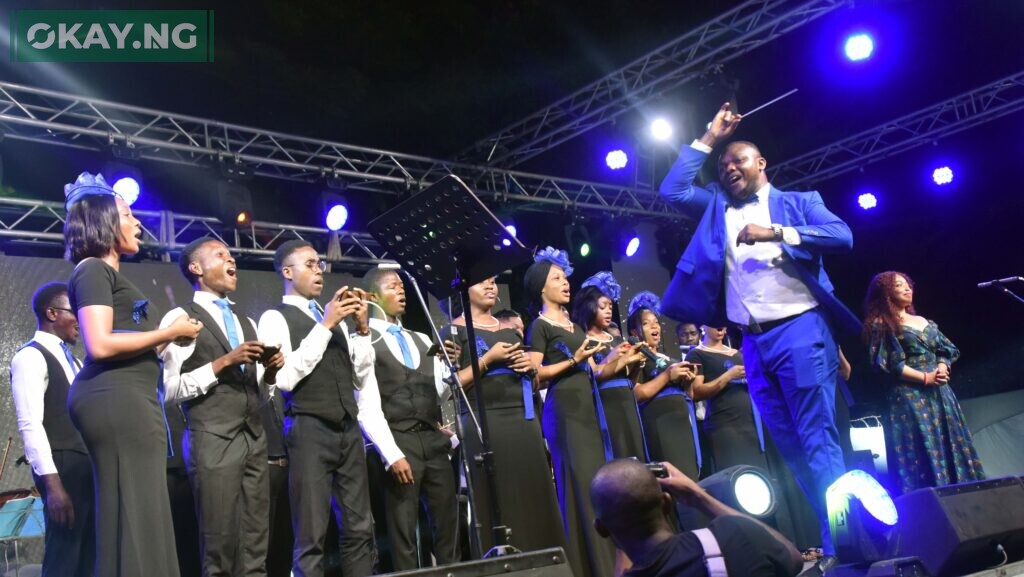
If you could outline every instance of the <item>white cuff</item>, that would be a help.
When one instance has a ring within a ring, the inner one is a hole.
[[[797,246],[801,244],[801,238],[799,232],[793,227],[782,227],[782,239],[785,244],[792,246]]]
[[[699,140],[696,139],[689,145],[693,148],[704,153],[709,154],[711,153],[713,149],[705,144]]]
[[[197,390],[197,397],[205,394],[219,381],[213,370],[212,362],[204,365],[186,374],[195,381]]]

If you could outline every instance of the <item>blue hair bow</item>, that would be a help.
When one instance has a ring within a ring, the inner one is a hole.
[[[660,314],[660,308],[661,302],[659,297],[650,291],[642,291],[634,296],[629,305],[627,314],[632,315],[637,309],[644,308],[650,310],[656,314]]]
[[[561,267],[567,277],[572,275],[573,269],[569,260],[567,252],[563,250],[559,250],[549,246],[541,250],[538,250],[534,257],[534,262],[546,261],[554,265]]]
[[[107,183],[102,175],[98,173],[94,176],[88,172],[82,172],[77,178],[75,182],[65,185],[64,189],[65,199],[65,210],[69,210],[72,205],[86,197],[91,196],[116,196],[116,192]]]
[[[581,287],[585,287],[592,286],[596,288],[605,296],[614,301],[618,301],[621,295],[621,287],[617,282],[612,273],[608,271],[601,271],[588,278],[582,283]]]

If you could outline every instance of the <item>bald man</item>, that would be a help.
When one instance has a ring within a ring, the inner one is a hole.
[[[623,575],[627,577],[701,577],[724,574],[735,577],[794,577],[803,566],[800,554],[792,544],[771,528],[721,503],[669,463],[664,463],[669,476],[658,480],[647,466],[633,459],[618,459],[601,466],[591,484],[591,498],[596,513],[595,528],[600,535],[611,540],[628,558]],[[673,533],[667,520],[673,509],[673,497],[699,510],[712,519],[708,529]]]
[[[860,322],[835,296],[821,259],[824,254],[849,252],[853,241],[849,226],[828,210],[817,192],[782,191],[770,185],[766,171],[768,162],[756,145],[741,140],[727,143],[717,162],[719,182],[701,186],[694,184],[698,172],[715,147],[730,139],[742,119],[726,102],[718,111],[705,135],[684,148],[660,187],[662,198],[699,223],[681,258],[662,301],[662,312],[673,318],[714,326],[737,325],[743,332],[742,348],[750,394],[775,442],[818,516],[824,557],[818,565],[818,573],[823,573],[836,563],[825,502],[826,489],[846,471],[834,414],[839,360],[834,330],[859,335]]]

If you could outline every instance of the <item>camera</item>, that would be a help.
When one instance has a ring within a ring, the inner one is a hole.
[[[658,462],[651,462],[646,464],[647,469],[657,478],[668,478],[669,474],[667,468],[662,463]]]

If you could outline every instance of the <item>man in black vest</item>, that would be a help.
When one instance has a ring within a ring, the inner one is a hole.
[[[285,401],[285,441],[288,454],[290,504],[294,534],[293,573],[298,577],[322,576],[324,572],[324,547],[332,503],[339,528],[343,574],[347,577],[361,577],[372,574],[376,559],[373,541],[373,521],[370,509],[364,445],[358,422],[365,392],[377,393],[373,369],[373,352],[365,319],[365,307],[357,291],[341,288],[322,308],[316,300],[322,292],[325,264],[310,243],[299,240],[283,242],[274,255],[274,264],[285,285],[282,304],[260,316],[258,335],[266,342],[279,342],[287,360],[277,376],[276,386]],[[344,319],[354,317],[356,334],[350,335]]]
[[[48,283],[38,289],[32,298],[32,307],[37,320],[37,330],[32,340],[22,347],[11,360],[10,379],[19,429],[21,433],[27,460],[32,468],[35,483],[44,501],[46,513],[45,548],[42,569],[43,577],[74,577],[91,575],[95,556],[93,478],[87,450],[67,411],[67,400],[70,384],[82,365],[69,350],[76,344],[79,332],[77,320],[70,307],[65,283]]]
[[[445,386],[440,361],[427,355],[431,342],[425,334],[403,329],[398,323],[406,307],[404,284],[395,271],[375,268],[364,275],[364,287],[386,315],[386,319],[373,318],[369,321],[376,360],[375,369],[383,412],[391,432],[387,435],[365,429],[391,474],[385,492],[386,513],[391,544],[393,569],[398,571],[418,568],[416,531],[420,500],[425,499],[433,532],[433,554],[439,566],[457,561],[457,502],[455,481],[449,456],[452,447],[449,436],[440,430],[441,415],[440,398]]]
[[[280,394],[275,394],[262,407],[261,414],[267,439],[269,474],[269,543],[267,555],[267,577],[290,577],[291,573],[293,544],[294,540],[291,522],[288,487],[288,458],[284,432],[283,401]]]
[[[185,246],[178,261],[183,274],[195,290],[193,301],[167,313],[160,326],[168,326],[183,314],[202,321],[206,329],[189,345],[170,344],[163,350],[165,399],[168,404],[178,403],[185,417],[184,457],[195,497],[204,577],[266,575],[265,564],[268,541],[268,478],[267,447],[259,407],[267,394],[261,392],[261,383],[272,385],[285,360],[279,351],[266,358],[263,345],[257,339],[253,320],[236,315],[227,296],[237,288],[237,266],[226,244],[216,239],[204,237]]]

